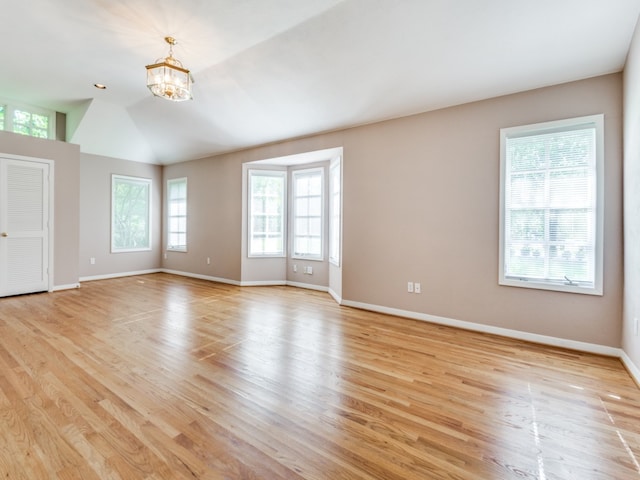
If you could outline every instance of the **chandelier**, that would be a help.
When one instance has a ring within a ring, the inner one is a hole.
[[[146,65],[147,73],[147,86],[153,95],[177,102],[192,99],[191,88],[193,79],[188,69],[184,68],[181,62],[173,57],[173,47],[178,42],[172,37],[165,37],[164,39],[169,45],[169,56],[157,59],[154,64]]]

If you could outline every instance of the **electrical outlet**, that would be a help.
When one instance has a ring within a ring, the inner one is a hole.
[[[211,260],[210,257],[207,257],[206,261],[207,265],[210,265],[211,264]]]
[[[297,273],[297,264],[293,264],[292,268],[294,273]]]
[[[164,253],[163,256],[165,260],[168,258],[167,253]]]
[[[636,317],[634,317],[634,335],[637,336],[638,336],[638,326],[639,328],[638,322],[638,318]]]
[[[313,268],[310,266],[305,266],[303,269],[303,273],[306,274],[312,275],[313,273]]]
[[[417,282],[415,283],[414,284],[414,293],[419,294],[421,293],[421,284]]]
[[[408,282],[407,285],[407,292],[409,293],[413,293],[414,291],[414,283],[412,282]]]
[[[90,259],[90,263],[91,265],[95,265],[96,261],[95,257],[91,257]]]

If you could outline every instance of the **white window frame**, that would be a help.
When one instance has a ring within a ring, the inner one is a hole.
[[[325,168],[321,167],[314,167],[305,169],[295,170],[292,171],[292,213],[291,220],[292,224],[291,231],[291,258],[308,260],[323,261],[324,259],[325,241],[324,237],[325,227],[325,177]],[[296,230],[296,221],[298,217],[296,209],[296,201],[298,197],[296,190],[296,177],[315,175],[320,173],[321,183],[321,188],[320,201],[321,205],[320,224],[320,238],[321,246],[319,255],[296,252],[296,239],[298,236]]]
[[[329,263],[339,267],[341,260],[342,215],[342,164],[341,157],[337,157],[331,160],[329,168]]]
[[[278,170],[255,168],[249,168],[247,174],[247,256],[251,258],[281,258],[286,257],[287,241],[287,172],[286,170]],[[252,184],[254,176],[268,176],[281,178],[283,182],[282,201],[282,209],[280,223],[282,227],[282,249],[277,252],[254,252],[252,249],[254,233],[253,211],[253,191]]]
[[[51,110],[46,109],[29,105],[16,103],[0,99],[0,105],[4,107],[4,125],[0,124],[0,129],[15,133],[13,124],[14,114],[15,110],[26,112],[32,114],[36,114],[48,117],[48,129],[46,138],[51,139],[55,139],[56,123],[56,112]],[[41,137],[33,137],[36,138],[43,138]]]
[[[111,191],[111,253],[119,253],[145,251],[150,251],[152,244],[152,180],[149,178],[136,177],[116,174],[112,174]],[[129,247],[117,247],[114,242],[116,211],[116,199],[114,193],[115,186],[119,182],[127,182],[132,183],[146,187],[147,214],[146,225],[148,244],[143,246],[133,248]]]
[[[187,177],[179,177],[181,178],[167,179],[167,251],[180,252],[187,252],[188,234],[188,181]],[[183,201],[185,205],[185,211],[184,215],[180,214],[172,215],[171,210],[172,202],[177,202],[179,201]],[[184,217],[184,231],[171,231],[172,218],[181,218]],[[184,184],[185,196],[183,197],[172,197],[172,186]],[[171,243],[172,233],[180,234],[184,234],[185,238],[184,245],[180,244],[175,245]]]
[[[604,190],[604,115],[601,114],[501,129],[500,134],[500,211],[499,234],[499,284],[501,285],[568,292],[595,295],[603,295],[603,244]],[[593,262],[594,268],[593,283],[583,283],[575,282],[570,279],[566,281],[558,281],[523,278],[508,275],[505,271],[505,252],[508,247],[508,240],[505,236],[507,215],[505,204],[508,175],[507,143],[510,138],[551,133],[555,131],[571,131],[580,128],[595,128],[595,209],[594,256]]]

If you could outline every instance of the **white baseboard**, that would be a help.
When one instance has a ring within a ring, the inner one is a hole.
[[[602,355],[621,358],[622,350],[617,348],[536,334],[515,330],[496,327],[464,321],[409,311],[375,305],[365,303],[343,300],[342,305],[348,306],[381,313],[439,324],[483,333],[487,333],[511,338],[558,347]]]
[[[50,291],[53,292],[65,290],[80,288],[80,283],[72,283],[74,284],[62,285],[56,285],[52,287]]]
[[[620,357],[627,370],[633,378],[636,383],[640,388],[640,369],[637,367],[624,350],[621,349],[621,353]]]
[[[338,305],[343,305],[341,296],[336,293],[335,291],[330,288],[329,287],[328,292]]]
[[[243,287],[260,286],[286,286],[288,282],[277,280],[265,280],[263,281],[245,281],[239,282],[239,286]]]
[[[199,279],[228,284],[238,286],[242,286],[240,281],[233,280],[224,278],[205,275],[187,272],[168,269],[160,269],[159,272],[160,272]]]
[[[122,277],[142,275],[161,272],[161,269],[150,269],[148,270],[134,271],[100,275],[80,277],[80,282],[85,282],[90,281],[110,279]]]
[[[329,292],[328,287],[311,284],[287,281],[283,280],[246,281],[240,281],[234,280],[191,273],[166,269],[162,269],[161,272],[172,274],[195,278],[234,285],[243,287],[260,286],[291,286],[299,288],[303,288],[325,292]]]
[[[288,286],[313,290],[318,291],[325,292],[325,293],[329,291],[328,287],[311,284],[296,282],[287,281],[286,284]]]

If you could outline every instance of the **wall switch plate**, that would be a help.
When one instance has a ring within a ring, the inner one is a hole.
[[[413,293],[414,291],[414,286],[413,282],[408,282],[407,285],[407,292],[409,293]]]
[[[165,260],[169,257],[167,257],[167,252],[166,254],[165,252],[163,256]]]
[[[90,258],[90,263],[91,265],[95,265],[96,261],[97,260],[93,257]]]
[[[297,273],[297,264],[294,264],[292,268],[293,268],[293,272],[296,273]]]
[[[207,265],[210,265],[211,264],[211,260],[210,257],[207,257],[206,261]]]
[[[415,283],[414,284],[414,291],[416,294],[420,294],[421,292],[421,284],[417,282]]]

